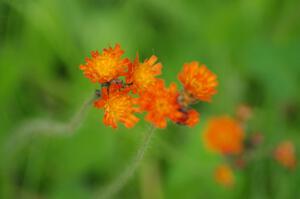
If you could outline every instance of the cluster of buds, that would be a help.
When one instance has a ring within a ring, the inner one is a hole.
[[[183,86],[183,91],[178,91],[175,83],[171,83],[169,87],[165,86],[164,80],[156,77],[161,74],[162,64],[157,62],[157,58],[154,54],[150,58],[140,62],[138,54],[133,61],[127,58],[122,58],[124,52],[117,43],[114,48],[110,47],[106,49],[101,53],[97,51],[91,53],[92,58],[86,58],[86,63],[79,66],[85,76],[93,82],[101,84],[101,89],[98,93],[99,97],[94,104],[96,108],[104,109],[104,124],[116,128],[119,122],[124,124],[125,127],[130,128],[134,126],[139,120],[135,114],[138,113],[146,112],[145,119],[158,128],[166,128],[168,119],[178,124],[190,126],[194,126],[199,120],[199,113],[190,106],[199,101],[210,102],[213,95],[217,93],[216,89],[217,85],[217,76],[208,70],[206,66],[197,62],[192,62],[184,64],[183,70],[179,73],[178,77]]]
[[[234,183],[233,168],[243,168],[249,159],[248,158],[251,153],[261,144],[262,140],[261,134],[257,133],[252,133],[246,136],[247,122],[251,118],[252,114],[251,108],[245,105],[240,105],[237,110],[235,117],[226,116],[222,116],[211,118],[208,122],[207,127],[203,136],[205,144],[209,149],[221,155],[226,158],[227,162],[216,168],[215,173],[215,178],[217,182],[225,186],[232,186]]]
[[[225,157],[230,160],[234,157],[238,160],[244,150],[244,144],[245,135],[244,130],[236,119],[228,116],[221,116],[219,117],[214,117],[209,120],[203,137],[206,145],[209,149]],[[231,160],[229,163],[223,163],[216,168],[214,172],[214,177],[217,183],[226,187],[232,187],[235,183],[235,179],[233,169],[234,163],[233,165]]]
[[[250,120],[252,115],[252,111],[250,107],[245,105],[240,105],[237,109],[235,117],[226,116],[222,116],[211,118],[208,122],[207,127],[204,134],[204,140],[207,147],[213,151],[225,156],[229,159],[233,160],[238,164],[235,166],[243,166],[242,161],[243,163],[244,156],[247,156],[257,149],[262,142],[263,138],[262,134],[255,132],[249,131],[248,127],[248,121]]]
[[[225,157],[226,163],[223,163],[216,168],[214,175],[216,182],[226,187],[234,186],[234,169],[242,169],[251,161],[253,162],[257,156],[258,152],[265,156],[274,158],[279,164],[288,169],[292,170],[296,168],[296,152],[295,147],[292,141],[286,140],[279,143],[277,147],[273,150],[273,154],[270,153],[269,149],[257,150],[263,143],[263,135],[260,133],[254,132],[248,129],[249,121],[252,116],[252,109],[246,105],[241,105],[237,108],[235,117],[226,116],[214,117],[209,120],[203,137],[206,145],[209,149]]]

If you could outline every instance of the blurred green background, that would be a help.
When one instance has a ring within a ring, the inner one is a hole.
[[[219,76],[219,91],[211,104],[201,104],[196,107],[201,113],[201,121],[194,129],[170,124],[167,129],[157,131],[154,139],[144,160],[135,175],[115,197],[123,199],[202,199],[238,198],[261,199],[265,198],[286,199],[300,198],[300,172],[298,167],[293,171],[288,171],[280,166],[270,157],[260,158],[244,169],[236,172],[236,185],[228,189],[217,184],[213,178],[213,171],[222,161],[221,157],[206,150],[201,139],[201,134],[207,119],[212,116],[226,114],[233,115],[237,106],[242,103],[247,103],[254,108],[254,117],[251,123],[251,128],[262,133],[265,137],[265,144],[275,146],[280,140],[291,139],[299,150],[300,125],[300,0],[292,0],[118,0],[0,0],[0,7],[0,159],[0,198],[70,198],[74,199],[95,198],[96,193],[113,180],[129,162],[136,151],[148,126],[143,120],[135,127],[129,130],[121,127],[116,130],[104,126],[102,122],[102,111],[91,108],[79,130],[72,136],[51,136],[51,131],[45,136],[34,135],[29,138],[12,139],[17,130],[22,131],[22,123],[38,119],[68,121],[86,99],[98,87],[84,78],[79,68],[91,51],[119,43],[126,52],[125,56],[133,58],[138,50],[143,60],[155,53],[164,66],[162,75],[168,82],[177,81],[177,75],[184,62],[196,60],[204,63]]]

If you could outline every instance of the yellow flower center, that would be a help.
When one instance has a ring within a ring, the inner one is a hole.
[[[159,115],[169,114],[168,113],[170,112],[171,108],[171,106],[169,102],[163,99],[158,99],[158,100],[155,105],[155,107]]]
[[[195,78],[192,78],[191,82],[191,86],[195,88],[196,90],[201,91],[203,88],[203,82],[202,82]]]
[[[106,110],[114,119],[119,120],[122,116],[128,112],[128,107],[130,107],[131,103],[129,99],[130,98],[126,96],[122,96],[116,95],[118,96],[111,96],[107,103],[106,104],[104,108],[105,108],[105,112]]]
[[[137,86],[141,88],[145,88],[155,81],[155,79],[152,73],[151,66],[150,66],[147,64],[142,64],[140,65],[139,66],[134,73],[134,81]]]
[[[114,76],[117,72],[116,68],[117,62],[117,60],[112,58],[108,56],[99,56],[95,61],[95,69],[97,72],[99,76],[104,77],[109,77]]]

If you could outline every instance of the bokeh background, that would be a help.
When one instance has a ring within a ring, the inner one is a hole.
[[[218,88],[219,92],[211,104],[199,104],[195,107],[201,112],[201,121],[194,129],[171,124],[166,129],[157,131],[154,139],[143,162],[134,176],[115,197],[125,199],[201,199],[238,198],[261,199],[265,198],[288,199],[300,198],[300,170],[290,171],[280,166],[271,157],[262,157],[244,169],[235,172],[236,182],[235,187],[225,188],[216,183],[213,177],[213,170],[224,160],[218,155],[207,151],[201,138],[207,119],[217,115],[233,115],[238,105],[246,103],[253,108],[254,114],[251,124],[251,129],[263,133],[267,146],[274,146],[283,139],[291,139],[299,150],[300,126],[300,0],[292,0],[110,0],[0,0],[0,144],[1,148],[0,165],[0,198],[94,198],[101,189],[112,181],[130,161],[149,126],[146,122],[142,121],[134,129],[127,129],[121,126],[116,131],[102,124],[103,111],[91,108],[79,129],[70,136],[51,136],[51,130],[40,134],[13,139],[16,133],[22,131],[22,124],[40,119],[44,121],[51,120],[67,122],[97,87],[84,78],[79,68],[91,51],[120,43],[126,52],[125,56],[133,58],[138,51],[142,60],[155,53],[164,66],[162,76],[169,83],[173,81],[178,82],[177,75],[184,62],[196,60],[204,63],[218,75],[220,84]]]

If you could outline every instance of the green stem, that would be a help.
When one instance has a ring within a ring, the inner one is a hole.
[[[97,197],[95,198],[103,199],[107,199],[111,198],[120,191],[133,176],[135,172],[139,166],[148,148],[155,131],[155,127],[151,126],[148,132],[145,136],[143,141],[138,149],[138,150],[132,161],[118,177],[109,185],[104,189],[102,193]]]
[[[5,147],[5,151],[12,155],[19,148],[23,146],[30,141],[32,137],[39,135],[56,136],[66,136],[74,134],[83,122],[89,107],[93,103],[97,96],[94,94],[88,98],[74,115],[68,122],[62,122],[49,119],[40,119],[42,118],[33,119],[24,122],[20,125],[15,130],[8,139]]]

